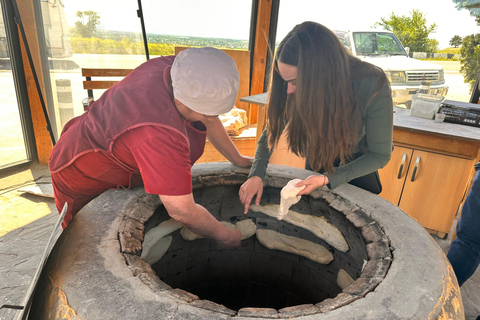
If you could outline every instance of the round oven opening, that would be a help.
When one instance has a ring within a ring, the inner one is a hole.
[[[226,250],[218,247],[216,242],[204,238],[192,240],[180,228],[167,231],[158,231],[159,227],[171,219],[163,206],[159,206],[145,225],[145,240],[150,234],[161,232],[162,238],[169,237],[166,253],[159,258],[141,253],[160,279],[171,288],[184,290],[195,295],[200,299],[217,303],[235,311],[245,308],[271,308],[279,310],[288,307],[311,304],[316,305],[327,299],[334,298],[355,280],[359,278],[368,259],[367,244],[361,230],[347,218],[346,214],[332,208],[324,199],[305,196],[296,204],[290,208],[290,213],[282,220],[263,212],[265,208],[269,208],[274,212],[280,202],[280,188],[265,187],[260,207],[253,206],[247,215],[243,215],[243,208],[238,198],[239,185],[219,185],[200,188],[194,191],[195,201],[209,210],[219,221],[229,223],[231,227],[244,223],[256,228],[251,236],[243,240],[238,248]],[[344,238],[344,243],[339,243],[339,236]]]

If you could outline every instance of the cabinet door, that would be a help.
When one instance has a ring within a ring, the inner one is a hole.
[[[383,168],[379,170],[380,179],[382,184],[382,191],[379,196],[398,206],[404,185],[405,180],[409,166],[413,151],[413,149],[395,146],[389,163]]]
[[[465,190],[467,184],[473,161],[444,155],[415,150],[411,162],[407,175],[399,206],[426,228],[446,233],[449,232]]]

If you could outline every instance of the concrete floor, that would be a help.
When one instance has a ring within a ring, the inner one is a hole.
[[[20,305],[29,286],[38,264],[58,217],[53,199],[21,191],[28,188],[44,186],[50,182],[50,175],[47,167],[35,164],[26,169],[0,176],[0,305],[8,304],[15,305]],[[480,267],[472,278],[462,286],[461,291],[467,320],[475,320],[480,314]],[[447,252],[453,232],[453,228],[446,240],[433,236],[444,252]],[[17,312],[7,309],[0,309],[0,320],[13,319]]]

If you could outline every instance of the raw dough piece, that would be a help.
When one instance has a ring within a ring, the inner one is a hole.
[[[303,239],[282,234],[270,229],[257,229],[256,234],[257,239],[265,246],[270,249],[274,249],[283,251],[303,256],[313,261],[323,264],[329,264],[333,259],[333,255],[328,249],[318,244]]]
[[[145,261],[151,265],[152,265],[161,259],[168,249],[172,241],[172,236],[167,236],[160,239],[151,247],[149,251],[142,251],[142,257]]]
[[[188,229],[189,228],[183,227],[180,232],[180,234],[184,240],[191,241],[199,239],[203,239],[204,237],[193,232]],[[220,223],[226,227],[228,229],[235,229],[235,225],[234,225],[231,223],[224,221],[220,221]]]
[[[240,221],[235,224],[235,229],[239,230],[241,232],[242,238],[240,239],[244,240],[251,237],[252,236],[256,233],[257,228],[254,222],[250,219],[246,219],[241,221]]]
[[[220,221],[220,223],[226,227],[226,228],[230,230],[234,230],[235,229],[235,225],[229,222],[225,221]]]
[[[298,182],[303,181],[300,179],[293,179],[288,182],[282,189],[280,194],[281,198],[277,219],[282,220],[288,213],[291,206],[299,202],[302,196],[297,196],[298,193],[305,188],[305,186],[299,187],[294,187]]]
[[[319,217],[311,215],[301,214],[292,210],[289,210],[289,214],[283,218],[285,221],[294,225],[301,227],[310,231],[340,251],[345,252],[349,250],[349,247],[344,237],[337,227],[328,223],[324,217]],[[272,204],[264,206],[251,205],[251,211],[261,212],[271,217],[277,217],[279,205]]]
[[[354,282],[354,280],[345,270],[341,269],[340,269],[337,275],[337,283],[339,287],[343,290],[344,289]]]
[[[189,230],[188,228],[184,227],[180,230],[180,234],[184,240],[191,241],[198,239],[203,239],[204,237],[197,234]]]
[[[241,241],[242,240],[246,239],[254,235],[256,230],[256,226],[251,219],[247,219],[242,221],[237,222],[235,225],[229,222],[225,221],[220,221],[224,226],[231,230],[235,229],[239,230],[242,235]],[[180,232],[181,235],[184,240],[190,241],[204,238],[204,237],[194,233],[185,227],[183,227]]]
[[[179,229],[183,226],[180,222],[176,220],[171,218],[171,219],[165,221],[161,223],[147,232],[144,237],[144,240],[142,244],[142,259],[145,252],[146,255],[151,248],[155,243],[165,236]]]

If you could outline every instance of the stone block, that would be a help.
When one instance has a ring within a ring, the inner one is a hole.
[[[361,277],[361,278],[356,279],[353,283],[343,290],[343,292],[354,296],[359,296],[363,297],[368,293],[374,290],[380,283],[380,282],[384,279],[380,277],[370,278],[365,278]]]
[[[254,308],[249,307],[245,308],[241,308],[238,312],[238,316],[243,317],[254,317],[271,319],[275,319],[279,318],[279,315],[277,310],[276,309],[268,308]]]
[[[140,256],[142,251],[142,242],[138,239],[134,238],[130,233],[119,233],[118,235],[122,253],[128,253]]]
[[[208,300],[196,300],[191,303],[192,307],[193,306],[204,309],[224,314],[231,316],[235,316],[236,312],[222,305],[212,302]]]
[[[363,270],[361,276],[366,278],[373,277],[385,277],[387,273],[391,263],[392,259],[388,258],[384,259],[382,259],[372,260],[368,261]]]
[[[361,228],[361,232],[363,237],[364,238],[366,243],[369,243],[381,241],[387,241],[387,236],[386,238],[385,234],[381,228],[378,224],[374,222],[366,225]]]
[[[192,303],[194,301],[199,299],[198,296],[188,292],[181,289],[172,289],[167,291],[173,297],[184,301],[188,303]]]
[[[360,296],[356,296],[346,293],[341,293],[332,299],[327,299],[315,305],[319,310],[319,311],[323,313],[328,312],[349,304],[356,300],[360,299],[361,297]]]
[[[131,254],[125,253],[124,256],[128,266],[132,272],[134,276],[136,276],[142,273],[148,273],[155,274],[151,267],[144,259],[139,256]]]
[[[347,213],[346,217],[349,221],[353,223],[355,227],[360,228],[361,228],[375,221],[363,211],[360,209],[355,209],[357,210],[349,211],[351,213]]]
[[[138,274],[138,278],[149,288],[156,293],[162,292],[166,290],[171,290],[172,288],[159,279],[156,275],[148,272]]]
[[[370,243],[366,245],[367,253],[370,261],[371,260],[389,258],[391,257],[391,254],[388,243],[383,241],[379,241],[381,242],[376,242]]]
[[[281,317],[289,319],[290,318],[309,315],[314,314],[319,312],[318,308],[316,307],[312,304],[302,304],[304,305],[300,305],[289,307],[283,308],[279,310],[279,313]]]

